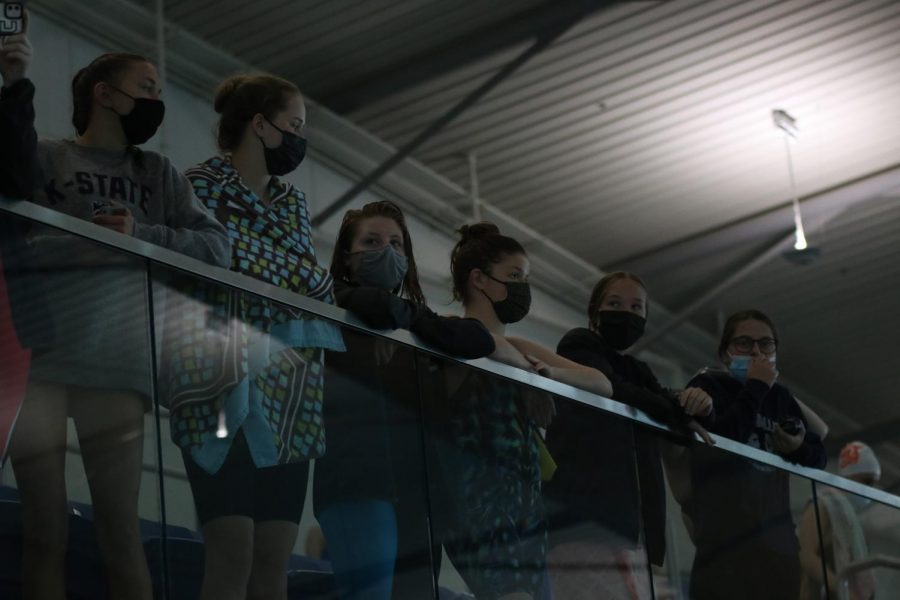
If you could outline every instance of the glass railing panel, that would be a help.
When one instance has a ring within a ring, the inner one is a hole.
[[[808,479],[768,464],[699,443],[686,444],[673,440],[661,441],[667,480],[667,549],[665,567],[656,571],[655,584],[658,596],[700,600],[725,598],[746,599],[764,598],[793,599],[799,597],[803,575],[797,526],[815,515],[812,482]],[[817,532],[813,528],[806,543],[818,542]]]
[[[3,554],[0,596],[57,597],[63,587],[70,597],[149,597],[151,582],[143,546],[161,518],[159,487],[147,269],[145,260],[4,212],[0,214],[0,259],[3,265],[0,292],[0,398],[2,406],[0,437],[9,456],[2,471],[2,500]]]
[[[359,327],[343,311],[163,252],[122,237],[131,254],[32,224],[4,211],[0,244],[4,287],[0,287],[1,443],[27,390],[24,362],[30,360],[32,380],[50,362],[58,371],[76,364],[77,381],[67,383],[65,415],[77,403],[76,419],[89,424],[65,430],[69,543],[66,566],[71,593],[103,598],[117,573],[132,582],[145,568],[121,569],[116,561],[146,558],[156,597],[197,598],[212,555],[226,556],[217,568],[251,586],[245,553],[246,529],[229,520],[219,532],[203,532],[187,463],[208,475],[241,444],[252,471],[259,444],[238,432],[282,413],[300,379],[317,391],[298,404],[309,413],[264,437],[261,465],[286,448],[295,469],[276,475],[264,499],[287,498],[299,523],[290,536],[276,535],[285,551],[287,597],[332,598],[347,580],[373,598],[493,597],[568,598],[599,580],[603,597],[710,598],[794,598],[823,592],[805,579],[817,566],[805,551],[817,547],[826,581],[828,540],[819,534],[829,486],[816,483],[820,504],[814,504],[813,481],[820,479],[842,487],[832,476],[786,469],[757,449],[723,440],[713,448],[649,425],[645,417],[618,405],[486,360],[472,365],[431,353],[406,332],[384,337]],[[112,443],[120,456],[135,442],[143,446],[143,457],[115,483],[137,481],[137,501],[116,504],[130,521],[104,543],[119,543],[135,528],[142,552],[103,555],[98,538],[97,492],[81,463],[91,450],[79,438]],[[50,520],[37,535],[24,536],[18,483],[8,460],[2,474],[2,540],[6,552],[0,577],[4,597],[21,592],[24,542],[43,541],[48,554],[59,553],[64,543],[49,544]],[[896,590],[895,557],[900,528],[894,496],[873,494],[877,502],[859,513],[879,597]],[[254,485],[241,475],[225,477],[234,487],[204,487],[205,498],[232,504]],[[97,419],[120,413],[138,405],[133,427],[96,427]],[[340,550],[367,540],[367,560],[341,563]],[[559,495],[566,470],[584,487]],[[591,430],[580,436],[560,427],[567,417]],[[547,429],[550,395],[525,381],[554,391],[557,413]],[[30,421],[25,412],[14,432],[33,445],[41,438],[21,433]],[[248,391],[245,413],[231,398],[241,385]],[[111,404],[108,389],[124,390],[121,403]],[[632,433],[614,444],[606,429]],[[830,598],[845,591],[837,575]],[[52,393],[40,389],[39,401],[54,402]],[[114,331],[115,346],[98,342]],[[619,503],[598,510],[592,501]],[[82,531],[92,542],[90,549],[79,541]],[[618,594],[603,578],[611,572]],[[587,485],[600,480],[600,493]]]
[[[588,599],[597,597],[650,599],[652,592],[650,557],[661,557],[664,550],[664,538],[646,535],[659,530],[664,511],[662,466],[656,438],[636,428],[630,419],[558,395],[555,399],[557,413],[546,433],[546,447],[556,469],[552,476],[544,471],[544,500],[549,528],[548,567],[553,598]]]
[[[438,357],[421,354],[418,368],[424,408],[429,501],[439,587],[455,594],[472,594],[478,598],[520,597],[549,598],[551,585],[548,567],[548,517],[552,517],[543,490],[544,480],[554,476],[554,467],[540,428],[552,417],[553,397],[548,393],[481,370]],[[553,505],[561,516],[568,507],[558,503]],[[576,528],[581,524],[577,518],[570,524]]]
[[[434,597],[425,492],[425,476],[414,348],[338,324],[254,294],[156,266],[153,271],[157,334],[162,351],[160,391],[168,412],[164,448],[167,457],[166,504],[173,530],[165,549],[171,570],[170,598],[196,598],[203,588],[211,596],[270,590],[277,580],[286,581],[288,598],[325,598],[348,597],[416,599]],[[270,561],[261,560],[267,553],[287,562],[287,571]]]
[[[802,547],[804,554],[825,559],[820,569],[804,569],[804,584],[816,598],[826,598],[832,600],[887,598],[894,597],[900,589],[900,509],[866,496],[874,495],[872,488],[857,488],[861,493],[855,493],[817,482],[815,486],[818,511],[818,527],[821,533],[821,546]],[[801,526],[801,542],[803,530]]]

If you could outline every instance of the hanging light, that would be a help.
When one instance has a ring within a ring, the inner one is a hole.
[[[818,249],[809,247],[805,234],[795,176],[790,145],[798,139],[799,129],[795,118],[782,109],[776,109],[772,111],[772,116],[775,127],[783,133],[791,188],[795,233],[794,252],[785,253],[785,257],[795,262],[806,264],[815,259],[821,253]]]
[[[798,136],[799,132],[796,119],[784,110],[776,109],[772,113],[773,119],[775,126],[783,132],[788,140],[796,140]]]

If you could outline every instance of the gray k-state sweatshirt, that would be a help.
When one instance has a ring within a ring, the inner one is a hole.
[[[146,265],[140,260],[46,226],[29,228],[27,260],[12,269],[4,256],[8,287],[27,301],[19,302],[13,316],[18,331],[25,332],[24,343],[36,350],[31,361],[31,380],[136,392],[147,401],[152,387],[150,329],[156,324],[150,320]],[[127,207],[135,217],[133,236],[224,268],[230,265],[231,246],[225,229],[194,196],[191,184],[160,154],[135,150],[111,151],[80,146],[71,141],[38,141],[34,127],[33,84],[26,79],[0,90],[0,194],[12,198],[28,198],[37,203],[81,219],[90,220],[96,210],[114,203]],[[166,312],[162,303],[154,313],[157,318]]]
[[[112,204],[123,205],[131,211],[135,221],[134,237],[165,247],[218,266],[230,266],[230,243],[224,228],[205,208],[195,196],[190,182],[178,172],[168,159],[158,153],[131,148],[123,151],[112,151],[80,146],[69,140],[38,140],[34,129],[33,84],[25,78],[0,92],[0,194],[15,198],[30,197],[34,202],[89,221],[97,209]]]

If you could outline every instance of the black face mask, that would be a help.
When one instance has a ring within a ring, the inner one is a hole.
[[[291,132],[280,129],[267,118],[268,123],[282,134],[282,142],[277,148],[268,148],[260,137],[259,140],[263,143],[266,166],[269,175],[282,176],[295,170],[304,159],[306,150],[306,139]]]
[[[644,334],[646,319],[634,313],[627,311],[604,310],[598,312],[596,327],[603,339],[614,349],[620,351],[629,348]]]
[[[531,301],[530,286],[527,282],[505,281],[501,281],[489,275],[486,275],[491,279],[505,285],[507,289],[507,297],[500,301],[493,301],[482,289],[481,291],[490,301],[497,316],[501,323],[506,324],[514,323],[523,319],[529,313]]]
[[[110,85],[110,87],[133,100],[134,104],[132,109],[127,115],[119,115],[123,131],[127,141],[131,145],[139,145],[144,143],[155,135],[164,118],[165,108],[163,101],[157,99],[143,98],[136,98],[114,86]]]

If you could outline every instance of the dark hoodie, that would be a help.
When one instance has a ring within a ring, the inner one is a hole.
[[[662,564],[665,551],[665,489],[659,451],[654,435],[634,426],[633,422],[572,401],[558,403],[556,416],[547,433],[547,446],[558,467],[553,479],[545,488],[553,513],[549,518],[553,529],[590,521],[636,545],[639,540],[640,528],[643,520],[646,544],[652,563]],[[647,364],[631,356],[621,354],[609,346],[599,334],[584,328],[577,328],[567,333],[558,345],[557,353],[576,362],[598,369],[610,379],[613,389],[613,399],[638,408],[653,418],[675,427],[684,426],[687,418],[672,392],[662,387]]]
[[[759,542],[776,554],[793,555],[799,550],[791,515],[789,499],[789,474],[716,449],[697,447],[692,456],[692,501],[684,510],[693,518],[698,559],[718,554],[723,547],[740,540],[744,543]],[[788,389],[776,382],[770,389],[763,381],[751,379],[743,383],[726,372],[707,370],[694,377],[689,384],[707,392],[713,399],[716,418],[709,431],[762,450],[773,452],[773,426],[787,418],[797,418],[807,425],[798,404]],[[822,440],[808,429],[800,447],[784,459],[811,468],[825,468],[826,456]]]

